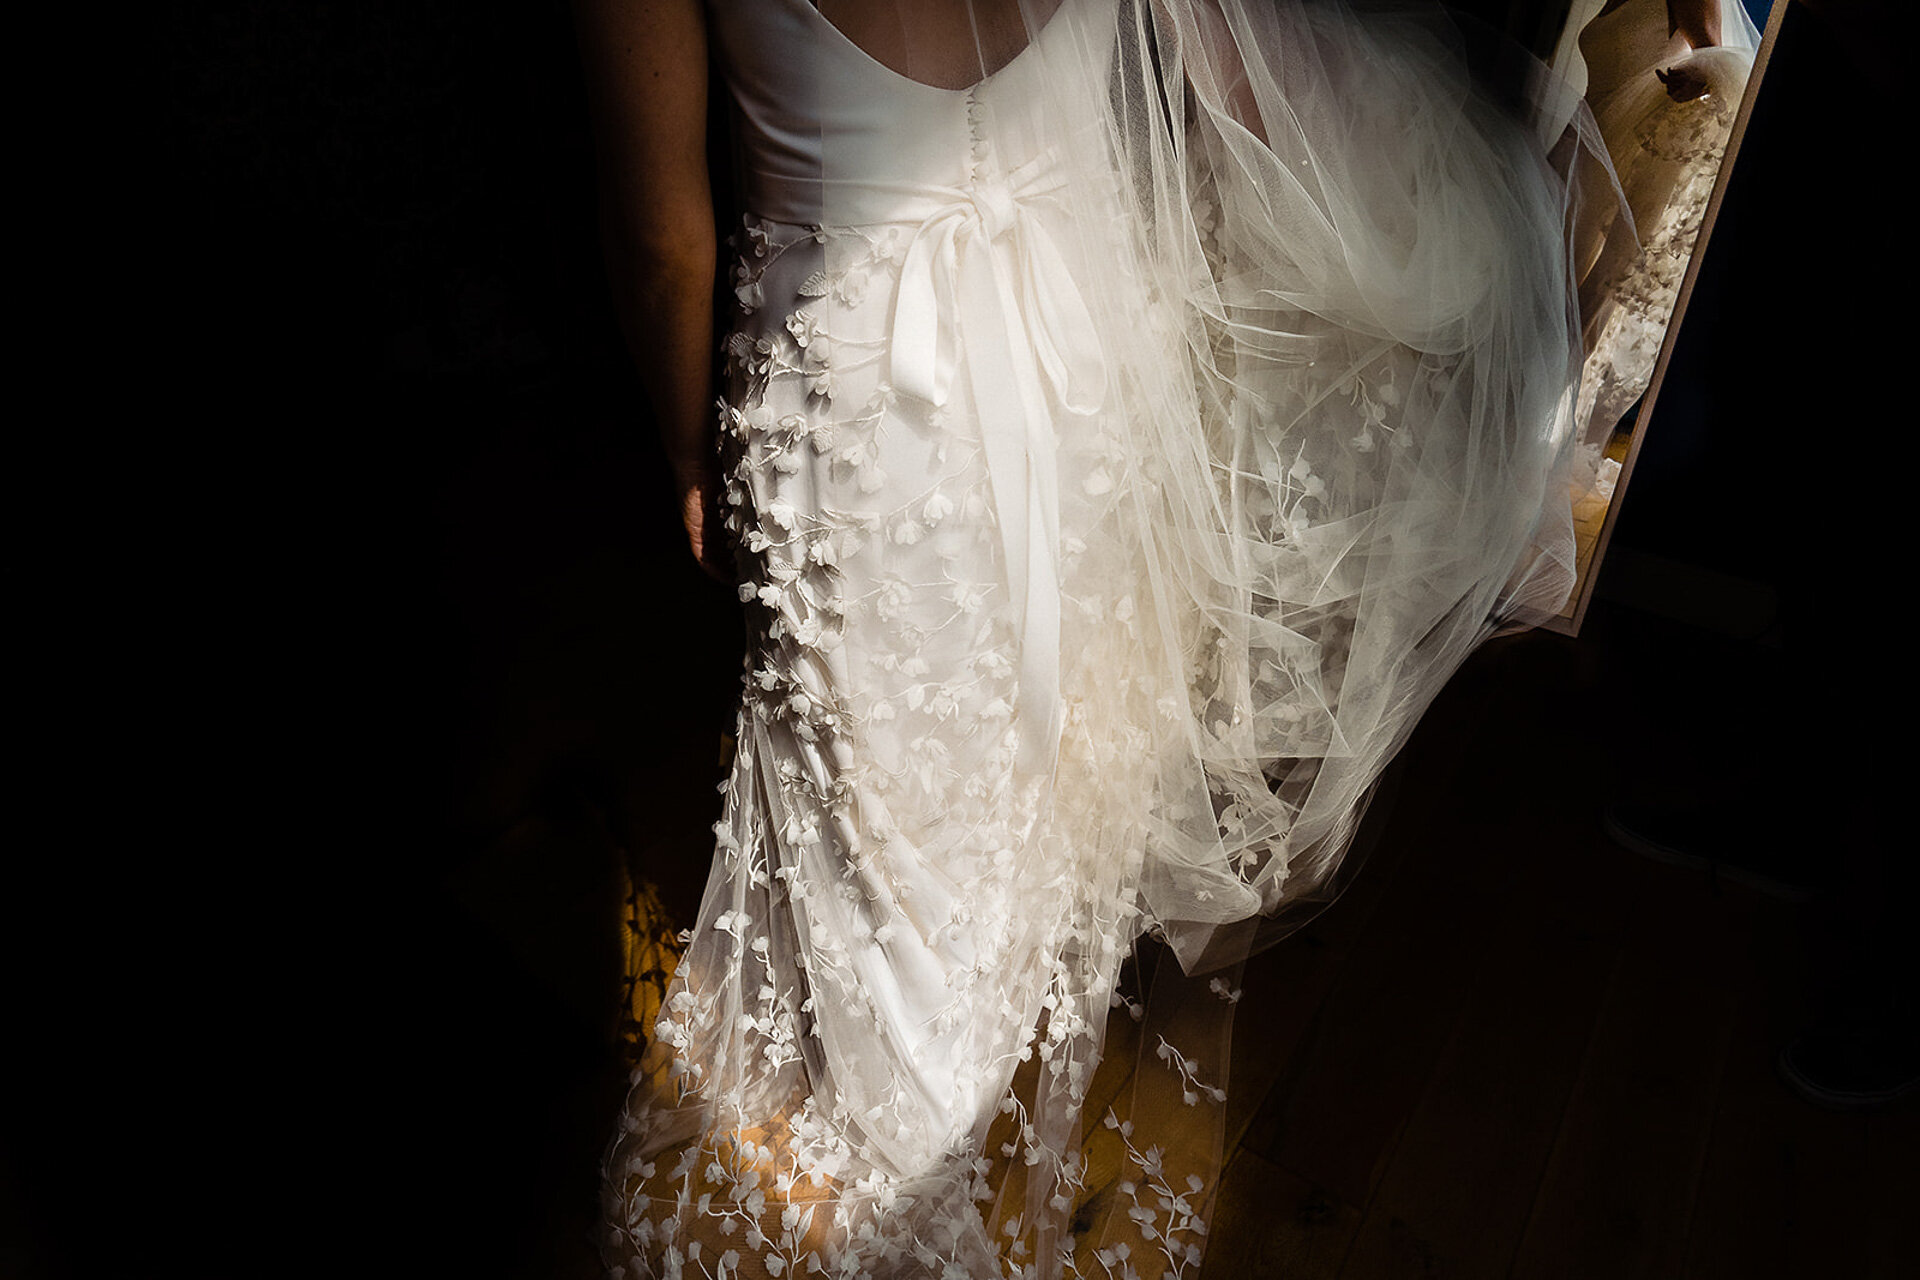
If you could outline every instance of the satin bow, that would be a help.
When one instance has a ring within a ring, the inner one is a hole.
[[[963,358],[975,404],[996,513],[1020,646],[1021,765],[1051,773],[1060,732],[1059,653],[1060,612],[1057,447],[1053,404],[1076,416],[1094,413],[1104,399],[1106,367],[1086,304],[1059,248],[1032,203],[1066,185],[1049,152],[1001,176],[978,180],[928,216],[914,232],[905,256],[892,333],[891,382],[896,391],[938,406],[946,404]]]

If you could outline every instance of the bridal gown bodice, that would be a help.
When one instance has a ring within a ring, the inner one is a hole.
[[[878,62],[804,0],[713,0],[709,7],[718,57],[736,108],[736,157],[743,181],[742,202],[748,213],[792,225],[816,225],[831,218],[836,225],[919,224],[946,202],[990,188],[994,175],[1033,159],[1042,148],[1033,127],[1024,131],[1027,147],[1020,147],[1019,117],[1053,100],[1035,81],[1063,64],[1046,60],[1044,47],[1027,48],[970,88],[946,90],[911,78]],[[998,135],[1014,152],[994,160],[978,153],[988,128],[1007,131]],[[1076,0],[1059,17],[1053,40],[1061,43],[1082,5]],[[985,113],[998,113],[991,127],[982,122]]]
[[[1544,183],[1532,207],[1466,165],[1418,155],[1368,186],[1430,192],[1457,247],[1440,275],[1400,285],[1425,259],[1407,218],[1350,228],[1327,165],[1270,130],[1257,160],[1293,166],[1261,179],[1261,201],[1312,200],[1290,249],[1248,234],[1248,195],[1198,175],[1181,203],[1194,234],[1156,256],[1135,179],[1111,120],[1118,56],[1114,0],[1064,0],[1024,49],[967,89],[935,88],[884,66],[803,0],[708,0],[709,25],[731,96],[741,205],[719,434],[751,643],[713,870],[609,1164],[610,1259],[645,1276],[736,1253],[770,1276],[811,1267],[850,1277],[1060,1275],[1091,1239],[1117,1267],[1135,1245],[1194,1263],[1217,1164],[1225,1017],[1240,993],[1221,961],[1247,949],[1243,923],[1325,899],[1366,789],[1443,676],[1481,636],[1537,538],[1565,371],[1553,364],[1553,246],[1559,231]],[[1139,1017],[1142,1052],[1129,1093],[1082,1121],[1115,1007]],[[1174,947],[1155,980],[1162,1015],[1116,990],[1137,936],[1149,930]],[[1094,1163],[1123,1171],[1096,1224],[1079,1220]],[[1495,215],[1513,223],[1515,266],[1484,267]],[[1386,137],[1407,101],[1352,113]],[[1193,1123],[1145,1136],[1158,1099]]]

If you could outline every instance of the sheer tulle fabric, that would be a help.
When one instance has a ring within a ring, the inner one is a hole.
[[[712,0],[712,30],[735,98],[745,204],[722,430],[753,641],[713,875],[609,1162],[609,1260],[629,1274],[939,1277],[1196,1274],[1219,1169],[1228,1033],[1240,961],[1332,900],[1368,790],[1443,681],[1491,631],[1551,614],[1571,583],[1566,468],[1578,352],[1569,287],[1566,189],[1522,122],[1493,109],[1463,72],[1444,29],[1383,11],[1206,0],[1065,0],[1054,6]],[[1165,942],[1150,976],[1127,963],[1144,935]]]

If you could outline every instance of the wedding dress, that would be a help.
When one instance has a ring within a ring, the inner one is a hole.
[[[1625,416],[1648,388],[1715,188],[1758,51],[1761,35],[1738,0],[1719,0],[1719,44],[1694,49],[1671,27],[1663,0],[1630,0],[1593,18],[1577,33],[1592,109],[1623,198],[1617,202],[1592,202],[1575,239],[1575,267],[1587,357],[1575,416],[1583,445],[1579,479],[1599,470],[1601,453]]]
[[[1522,124],[1485,101],[1436,24],[1325,5],[1156,0],[878,4],[708,0],[709,26],[734,103],[743,206],[721,434],[752,641],[714,868],[607,1165],[609,1263],[618,1275],[933,1277],[1196,1275],[1220,1162],[1227,1036],[1239,961],[1331,900],[1368,790],[1448,674],[1493,630],[1549,616],[1566,596],[1572,558],[1565,473],[1578,350],[1569,290],[1565,186]],[[1143,935],[1166,944],[1149,984],[1127,962]],[[1098,1071],[1123,1043],[1138,1050],[1131,1074]]]

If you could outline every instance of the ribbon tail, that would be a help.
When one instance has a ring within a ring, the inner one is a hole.
[[[950,313],[954,279],[958,271],[957,220],[949,218],[936,228],[924,226],[909,245],[896,295],[890,346],[890,383],[896,391],[937,406],[947,404],[957,361],[955,331],[957,317]],[[950,300],[948,307],[942,307],[942,298]]]
[[[1084,416],[1096,412],[1104,400],[1107,369],[1092,317],[1053,238],[1036,224],[1029,224],[1022,235],[1025,267],[1023,286],[1027,314],[1035,318],[1029,336],[1046,373],[1066,410]]]
[[[1020,651],[1018,700],[1021,728],[1018,763],[1024,773],[1050,777],[1055,767],[1063,719],[1060,689],[1060,587],[1056,439],[1046,389],[1032,353],[1037,336],[1021,309],[1022,294],[1005,262],[995,256],[988,272],[968,273],[974,284],[969,303],[996,302],[1003,323],[998,334],[969,348],[969,365],[1001,536],[1009,592],[1016,609]]]

